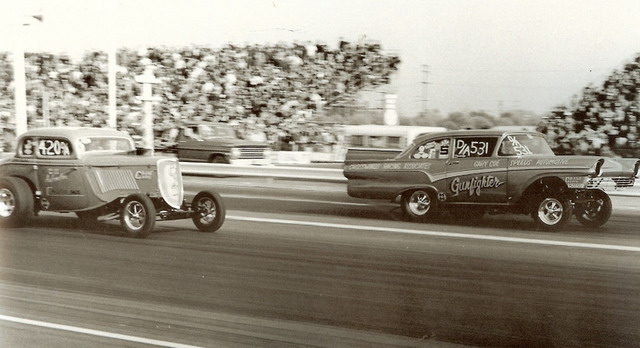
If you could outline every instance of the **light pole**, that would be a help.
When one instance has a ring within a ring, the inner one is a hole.
[[[39,22],[43,21],[43,15],[35,15],[23,17],[23,10],[17,13],[20,19],[17,23],[16,27],[17,31],[17,38],[14,42],[13,61],[14,85],[15,122],[15,127],[16,137],[27,131],[26,96],[26,83],[24,41],[25,34],[24,27],[29,25],[36,20]]]
[[[148,149],[150,154],[153,154],[154,147],[153,120],[153,102],[161,101],[160,97],[153,96],[152,91],[152,85],[155,84],[160,83],[160,80],[155,77],[153,73],[154,66],[152,64],[148,64],[145,68],[144,73],[135,77],[136,82],[143,84],[142,96],[135,97],[139,100],[143,102],[143,107],[144,113],[142,125],[143,125],[143,140],[145,148]]]

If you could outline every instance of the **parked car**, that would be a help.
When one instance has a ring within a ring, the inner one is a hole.
[[[54,127],[30,130],[19,137],[15,155],[2,161],[0,165],[0,227],[21,226],[41,211],[74,212],[81,219],[92,222],[98,219],[118,219],[129,237],[144,238],[153,230],[156,220],[167,220],[191,218],[198,229],[205,232],[213,232],[221,227],[225,218],[225,209],[221,197],[215,192],[207,190],[198,193],[189,205],[185,201],[179,162],[176,158],[169,157],[137,155],[133,139],[127,133],[105,128]]]
[[[231,125],[220,123],[194,123],[180,126],[166,131],[156,142],[157,148],[176,153],[178,160],[185,161],[249,165],[266,165],[271,164],[271,150],[267,142],[257,142],[240,139]]]
[[[612,207],[610,198],[599,186],[602,178],[607,177],[619,187],[633,187],[640,165],[640,159],[617,159],[589,156],[555,156],[541,133],[529,131],[473,130],[469,131],[450,131],[420,136],[400,154],[391,159],[379,160],[351,160],[348,152],[343,172],[348,181],[348,195],[355,197],[373,199],[384,199],[399,202],[406,215],[413,220],[425,221],[436,211],[449,211],[464,218],[478,218],[487,213],[518,213],[531,215],[539,228],[546,230],[560,230],[569,220],[573,212],[578,221],[587,227],[598,227],[607,222],[611,214]]]

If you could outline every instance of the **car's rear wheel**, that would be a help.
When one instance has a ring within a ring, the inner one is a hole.
[[[225,219],[226,214],[226,210],[222,201],[222,199],[217,193],[209,191],[200,191],[194,198],[191,205],[193,212],[192,219],[196,227],[203,232],[215,232],[221,227]]]
[[[436,209],[436,201],[433,195],[428,191],[421,189],[411,191],[407,192],[402,195],[401,202],[402,209],[409,219],[415,221],[425,221],[433,214]]]
[[[548,196],[539,200],[531,214],[538,228],[548,231],[559,231],[569,222],[572,215],[573,208],[569,199],[557,196]]]
[[[586,201],[576,204],[574,212],[577,220],[584,226],[591,228],[596,228],[601,226],[609,220],[612,212],[612,203],[610,198],[604,191],[597,189],[599,190],[587,190],[587,197]]]
[[[29,219],[33,216],[34,202],[33,192],[27,183],[23,179],[12,177],[0,179],[0,227],[23,227]]]
[[[156,216],[156,211],[153,203],[151,199],[144,194],[130,194],[123,202],[122,209],[120,216],[120,222],[128,237],[137,238],[145,238],[154,228]]]

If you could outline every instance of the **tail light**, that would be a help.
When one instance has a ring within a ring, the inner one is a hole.
[[[178,159],[163,159],[157,161],[158,175],[158,186],[163,199],[173,208],[179,209],[182,203],[184,194],[183,187],[182,177],[179,165]]]

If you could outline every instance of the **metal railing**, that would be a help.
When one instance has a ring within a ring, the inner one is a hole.
[[[233,176],[256,177],[283,179],[329,182],[341,182],[346,183],[347,179],[344,177],[342,169],[302,167],[258,166],[198,163],[180,162],[182,175],[201,176]]]

